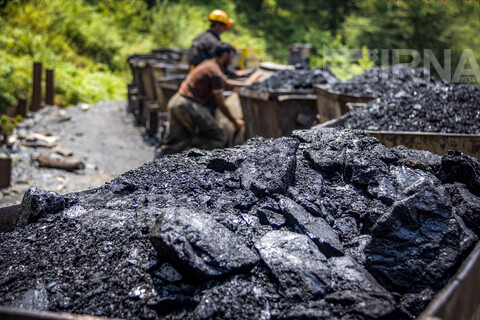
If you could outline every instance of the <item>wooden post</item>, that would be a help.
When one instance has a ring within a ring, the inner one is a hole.
[[[6,108],[6,115],[10,117],[14,117],[16,114],[16,106],[10,106]]]
[[[37,111],[40,109],[42,96],[41,84],[42,68],[42,63],[34,62],[33,69],[33,83],[32,102],[31,111]]]
[[[27,105],[27,100],[25,99],[18,99],[17,112],[17,114],[21,115],[22,117],[26,117],[28,112]]]
[[[52,69],[47,69],[46,72],[46,104],[49,105],[54,105],[54,96],[55,92],[54,87],[54,70]]]

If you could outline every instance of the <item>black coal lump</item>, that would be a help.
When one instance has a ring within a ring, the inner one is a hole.
[[[408,168],[396,171],[400,198],[391,207],[390,211],[377,221],[372,230],[372,238],[365,250],[368,268],[380,278],[383,285],[390,289],[402,292],[418,292],[428,287],[438,289],[446,282],[438,280],[447,278],[448,270],[459,264],[474,246],[478,238],[453,211],[450,200],[444,187],[437,185],[438,181],[427,176],[424,172]]]
[[[282,197],[279,202],[280,207],[283,214],[296,225],[316,244],[321,253],[328,257],[343,255],[343,247],[337,234],[323,218],[319,217],[315,217],[310,214],[301,206],[288,198]]]
[[[202,281],[221,276],[228,273],[249,271],[259,260],[256,254],[247,247],[229,230],[205,214],[180,207],[166,208],[157,220],[150,234],[150,238],[159,255],[171,262],[178,269],[183,271],[187,276],[191,276],[193,281]]]
[[[466,185],[467,188],[474,194],[480,197],[480,164],[476,159],[456,151],[450,151],[441,158],[441,165],[437,173],[438,178],[443,182],[460,182]]]
[[[479,162],[475,159],[453,151],[442,157],[404,148],[387,149],[375,139],[362,133],[346,129],[311,129],[295,132],[291,138],[272,139],[254,138],[235,148],[220,150],[192,150],[153,161],[126,173],[98,188],[96,192],[61,195],[33,188],[22,204],[22,222],[11,233],[0,233],[0,305],[70,313],[130,319],[414,319],[455,273],[478,239]]]
[[[262,238],[258,240],[255,246],[263,260],[278,280],[286,296],[294,300],[307,300],[320,297],[331,291],[331,272],[326,265],[327,259],[318,249],[311,239],[307,236],[287,231],[271,231]]]
[[[290,138],[280,138],[264,145],[260,146],[257,151],[248,157],[242,164],[240,170],[242,186],[246,189],[250,190],[258,196],[267,195],[275,193],[284,193],[293,180],[296,166],[296,152],[298,145],[298,140]]]
[[[29,222],[37,221],[41,217],[45,215],[58,213],[65,208],[65,198],[54,192],[41,190],[37,187],[33,186],[26,191],[19,211],[20,213],[17,218],[15,224],[18,228],[24,226]]]
[[[473,194],[468,190],[466,186],[460,183],[456,183],[452,185],[446,185],[447,190],[448,189],[451,196],[451,200],[455,214],[456,214],[462,218],[468,228],[469,228],[477,234],[477,236],[480,236],[480,197]]]

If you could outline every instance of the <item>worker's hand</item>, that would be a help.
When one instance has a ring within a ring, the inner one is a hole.
[[[233,123],[235,127],[235,132],[238,132],[245,126],[245,122],[241,119],[235,119],[235,122]]]
[[[235,75],[238,77],[246,77],[252,74],[254,70],[252,69],[245,69],[243,70],[237,70],[235,71]]]
[[[254,74],[249,77],[245,82],[247,85],[250,85],[258,81],[263,75],[262,73],[256,73],[258,74]]]

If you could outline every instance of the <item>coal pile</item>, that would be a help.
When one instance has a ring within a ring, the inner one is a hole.
[[[414,319],[448,281],[478,240],[478,204],[480,200],[480,164],[474,158],[453,152],[441,157],[428,152],[411,150],[401,147],[388,149],[375,138],[348,130],[328,129],[312,129],[295,132],[291,138],[249,140],[245,145],[230,149],[207,151],[193,149],[182,154],[167,156],[128,172],[99,188],[86,193],[61,195],[32,187],[22,203],[22,210],[14,232],[0,234],[0,305],[133,319],[355,319]]]
[[[264,81],[249,86],[256,89],[280,90],[299,90],[312,89],[314,84],[331,84],[339,81],[330,71],[322,69],[318,69],[314,70],[283,70],[275,72],[272,76]]]
[[[480,87],[472,85],[439,84],[433,87],[421,89],[415,92],[402,92],[390,98],[379,98],[369,103],[366,108],[357,108],[353,110],[342,125],[348,128],[371,130],[432,132],[448,133],[480,134]]]
[[[397,95],[410,94],[423,88],[427,88],[433,86],[436,82],[434,77],[430,75],[426,69],[422,68],[414,68],[408,65],[401,64],[385,67],[374,67],[359,75],[355,76],[344,82],[337,82],[328,86],[333,90],[345,94],[375,97],[389,97]]]

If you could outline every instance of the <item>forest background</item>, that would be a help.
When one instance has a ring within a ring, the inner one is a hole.
[[[453,69],[457,64],[464,49],[472,49],[476,59],[480,58],[480,1],[446,1],[328,0],[157,0],[140,1],[120,0],[60,0],[56,1],[14,0],[0,0],[0,114],[8,106],[16,105],[18,99],[31,97],[32,65],[34,61],[42,62],[46,68],[55,68],[56,105],[65,106],[81,102],[92,103],[102,100],[122,100],[126,98],[126,84],[132,81],[126,56],[136,53],[147,53],[156,48],[163,47],[189,48],[194,37],[208,29],[209,23],[206,18],[212,9],[221,8],[235,19],[235,27],[222,35],[222,40],[232,43],[236,48],[254,48],[260,60],[286,63],[289,54],[288,45],[294,43],[309,43],[311,47],[311,67],[318,68],[326,63],[323,48],[340,49],[413,49],[421,52],[428,48],[442,63],[445,49],[451,50]],[[340,79],[345,79],[360,72],[365,68],[381,63],[380,59],[371,62],[368,56],[356,63],[346,62],[333,65],[332,69]]]

